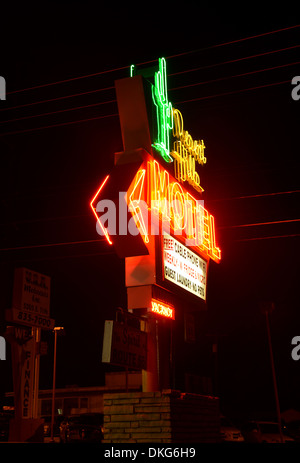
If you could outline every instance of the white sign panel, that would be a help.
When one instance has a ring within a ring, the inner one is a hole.
[[[49,317],[50,313],[50,277],[25,268],[17,268],[15,271],[13,301],[13,308],[18,309],[24,312],[31,313],[33,316],[38,315],[46,317]]]
[[[206,261],[193,252],[173,237],[164,232],[163,237],[163,258],[164,278],[200,298],[204,300],[206,299],[206,275],[207,265]]]

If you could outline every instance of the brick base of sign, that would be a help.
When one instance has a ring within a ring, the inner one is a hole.
[[[220,441],[220,423],[219,398],[170,390],[164,390],[160,392],[148,392],[114,393],[104,395],[104,443],[212,443]]]

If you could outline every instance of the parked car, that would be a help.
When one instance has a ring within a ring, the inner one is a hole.
[[[222,415],[220,419],[221,441],[224,442],[244,442],[244,438],[240,430],[227,418],[223,416]]]
[[[60,442],[60,425],[63,420],[64,420],[64,416],[62,415],[57,415],[59,416],[55,416],[54,420],[53,435],[54,441],[56,441]],[[44,421],[44,441],[46,442],[50,441],[51,435],[51,419],[52,419],[51,415],[49,416],[45,416],[43,417]]]
[[[259,443],[281,443],[281,438],[279,430],[278,423],[269,421],[251,421],[244,426],[243,430],[243,434],[245,438],[246,442]],[[283,439],[285,443],[294,442],[294,439],[288,435],[284,429],[282,429]]]
[[[103,414],[99,413],[85,413],[78,415],[72,415],[66,418],[61,422],[60,429],[60,434],[61,442],[67,443],[74,442],[101,442],[103,438]]]

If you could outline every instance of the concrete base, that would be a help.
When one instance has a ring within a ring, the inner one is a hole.
[[[168,389],[161,392],[147,392],[113,393],[104,395],[104,443],[205,443],[211,443],[220,442],[220,422],[219,399],[215,397],[180,392]]]

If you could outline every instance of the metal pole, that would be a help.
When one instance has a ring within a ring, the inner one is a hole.
[[[155,319],[148,317],[146,324],[147,340],[147,370],[142,370],[142,388],[143,392],[154,392],[159,391],[159,386],[158,363],[158,353],[156,321]]]
[[[270,354],[271,366],[272,370],[272,374],[274,389],[276,404],[276,408],[278,424],[280,436],[281,443],[285,442],[284,441],[282,430],[281,416],[280,411],[280,407],[278,393],[276,378],[274,361],[273,354],[271,339],[270,329],[269,322],[269,314],[267,309],[265,312],[266,316],[266,320],[268,339]]]
[[[54,422],[55,402],[55,394],[56,374],[56,358],[57,338],[57,330],[54,329],[54,335],[55,333],[54,340],[54,353],[53,372],[53,377],[52,396],[52,405],[51,424],[51,439],[50,437],[51,442],[54,442],[54,431],[53,433],[54,427]]]
[[[40,343],[41,339],[41,328],[36,328],[34,329],[35,341],[35,366],[34,373],[35,371],[34,382],[34,390],[33,411],[33,418],[37,418],[38,416],[38,405],[39,383],[39,376],[40,358],[40,354],[39,350],[37,353],[37,347]]]

